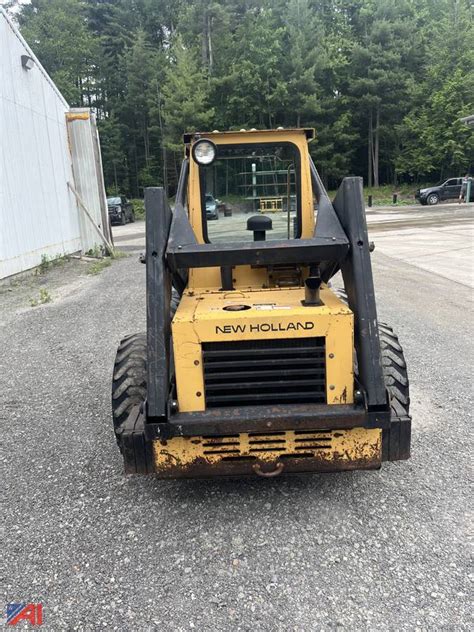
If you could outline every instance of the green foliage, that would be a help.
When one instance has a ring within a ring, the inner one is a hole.
[[[39,273],[39,274],[43,274],[50,268],[51,264],[51,260],[49,256],[45,254],[42,254],[41,258],[41,262],[37,269]]]
[[[85,253],[86,256],[100,259],[103,257],[104,253],[103,248],[97,244],[92,248],[90,249]]]
[[[129,255],[125,252],[120,250],[114,249],[113,253],[110,256],[111,259],[114,260],[125,258],[127,258]]]
[[[182,152],[183,131],[248,127],[314,126],[318,134],[310,149],[325,182],[334,188],[345,174],[365,175],[367,184],[410,182],[422,179],[437,180],[471,171],[474,153],[474,134],[458,118],[474,113],[474,33],[470,0],[244,0],[136,0],[35,0],[21,5],[20,29],[71,105],[91,105],[97,111],[107,191],[140,199],[146,186],[168,184],[168,195],[174,195]]]
[[[42,254],[41,258],[41,262],[37,268],[37,274],[44,274],[51,268],[63,265],[71,259],[70,255],[66,254],[58,254],[52,258],[46,254]]]
[[[414,204],[414,196],[417,188],[427,186],[434,183],[424,183],[417,185],[403,184],[395,186],[391,185],[382,185],[378,187],[364,188],[364,198],[367,205],[369,195],[372,195],[372,204],[374,207],[381,206],[393,206],[393,194],[397,194],[397,206],[410,205]],[[336,189],[328,192],[330,197],[332,200],[336,194]]]
[[[273,12],[269,9],[248,11],[237,28],[234,48],[230,62],[228,74],[219,85],[219,89],[224,91],[226,98],[223,104],[223,120],[230,122],[224,127],[273,127],[280,122],[278,114],[282,103],[286,101],[288,94],[287,86],[281,74],[281,63],[283,59],[283,48],[282,43],[284,32]]]
[[[98,43],[88,28],[85,18],[85,3],[80,0],[33,0],[28,4],[24,4],[19,17],[22,34],[38,54],[42,63],[47,69],[52,78],[71,105],[82,106],[92,104],[92,96],[95,92],[95,65],[99,52]]]
[[[133,208],[136,220],[137,219],[144,219],[145,217],[145,213],[144,200],[142,199],[132,199],[131,202],[133,204]]]
[[[401,139],[402,148],[395,162],[398,173],[412,176],[429,175],[440,179],[454,175],[460,175],[472,169],[472,162],[474,154],[474,133],[458,119],[474,112],[474,32],[471,14],[467,3],[457,0],[438,0],[435,5],[439,12],[431,34],[431,45],[426,51],[425,82],[413,89],[411,107],[398,128]]]
[[[127,177],[126,161],[123,151],[121,129],[117,115],[114,113],[98,122],[99,131],[104,175],[105,180],[108,184],[107,190],[109,195],[120,195],[122,186]]]
[[[166,131],[165,145],[170,149],[177,152],[182,152],[182,136],[185,131],[209,129],[215,110],[208,105],[208,84],[204,73],[199,65],[196,53],[185,45],[181,36],[176,36],[170,50],[169,59],[169,64],[167,68],[163,87],[164,109],[163,113]]]
[[[47,289],[45,288],[40,288],[38,297],[32,297],[29,299],[30,305],[31,307],[35,307],[39,305],[44,304],[51,302],[52,302],[52,298]]]
[[[90,264],[85,272],[90,275],[99,275],[101,271],[107,267],[111,266],[111,258],[104,258],[95,262]]]

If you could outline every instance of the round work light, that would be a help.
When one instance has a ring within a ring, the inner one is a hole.
[[[217,150],[216,145],[211,141],[207,139],[201,139],[193,144],[192,153],[193,157],[196,162],[201,165],[210,165],[214,160],[216,156]]]

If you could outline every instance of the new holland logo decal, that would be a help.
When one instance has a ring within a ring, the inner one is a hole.
[[[231,324],[218,326],[217,324],[215,330],[217,334],[260,333],[273,332],[279,332],[298,331],[303,330],[308,331],[314,329],[314,322],[309,321],[305,322],[274,323],[246,324]]]

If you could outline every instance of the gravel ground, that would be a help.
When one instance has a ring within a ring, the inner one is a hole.
[[[125,477],[112,432],[110,406],[111,368],[120,336],[144,328],[144,267],[138,264],[135,256],[120,260],[57,301],[5,318],[0,334],[2,361],[0,398],[4,431],[3,465],[5,473],[3,558],[5,601],[41,601],[44,605],[44,630],[210,630],[470,630],[468,567],[469,494],[468,473],[472,457],[471,412],[473,407],[471,369],[473,355],[466,304],[473,296],[468,288],[375,252],[374,261],[380,315],[398,330],[408,358],[412,389],[414,423],[412,460],[385,465],[380,472],[359,472],[266,480],[165,482],[152,478]],[[8,293],[0,295],[0,312],[11,313]]]

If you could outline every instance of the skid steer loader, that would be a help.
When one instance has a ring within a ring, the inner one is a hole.
[[[120,342],[113,374],[112,401],[114,428],[127,473],[153,473],[167,478],[257,475],[269,477],[285,472],[335,471],[380,468],[382,461],[409,458],[411,424],[407,373],[403,352],[390,326],[378,324],[361,178],[345,178],[331,203],[308,151],[314,129],[280,129],[263,131],[191,133],[184,136],[185,152],[173,211],[162,188],[150,188],[145,191],[147,319],[147,332],[129,335]],[[216,199],[220,222],[209,221],[205,200]],[[330,281],[340,271],[343,281],[342,291],[332,289]]]

